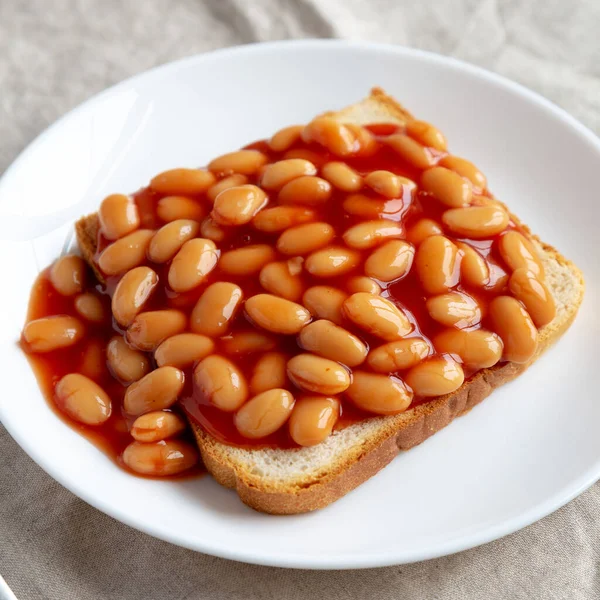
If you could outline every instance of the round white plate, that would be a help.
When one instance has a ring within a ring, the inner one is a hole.
[[[55,479],[90,504],[123,522],[159,538],[205,553],[258,564],[312,568],[360,568],[403,563],[444,555],[481,544],[524,527],[568,502],[600,477],[599,329],[598,290],[600,255],[598,242],[600,141],[566,113],[526,89],[473,66],[419,51],[381,45],[318,41],[299,41],[240,47],[186,59],[150,71],[111,88],[68,114],[35,140],[6,173],[0,183],[0,250],[3,261],[2,310],[0,314],[0,358],[4,375],[0,406],[0,419],[22,448]],[[254,512],[209,477],[186,481],[151,481],[132,477],[119,469],[97,449],[54,416],[41,395],[29,366],[16,344],[25,316],[30,286],[39,270],[51,262],[71,240],[72,223],[79,215],[94,211],[105,194],[137,190],[157,172],[171,167],[205,165],[211,157],[269,135],[282,126],[302,122],[327,109],[337,109],[363,98],[375,84],[383,87],[419,116],[439,126],[447,135],[453,153],[471,158],[487,175],[492,190],[543,237],[580,265],[587,279],[587,295],[575,324],[559,343],[518,380],[497,391],[481,405],[420,446],[398,457],[382,472],[330,507],[312,514],[279,518]]]

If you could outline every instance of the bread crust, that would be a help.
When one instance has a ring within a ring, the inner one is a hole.
[[[221,485],[234,489],[245,504],[259,511],[274,514],[298,514],[325,507],[360,485],[390,463],[397,454],[421,443],[478,404],[494,390],[517,377],[563,334],[572,323],[583,298],[584,284],[582,275],[575,265],[560,255],[555,249],[532,236],[543,253],[570,271],[573,278],[577,280],[576,293],[566,314],[540,330],[538,351],[528,364],[504,363],[478,372],[461,386],[457,391],[406,411],[399,415],[387,417],[374,417],[367,421],[376,423],[375,433],[350,449],[324,472],[299,482],[290,483],[273,481],[251,471],[233,455],[231,447],[218,441],[192,421],[191,425],[206,468]],[[406,122],[413,119],[412,115],[392,98],[376,87],[365,101],[334,113],[327,113],[341,120],[356,121],[360,116],[359,108],[371,103],[371,122]],[[92,267],[99,279],[103,280],[94,262],[99,224],[97,215],[93,214],[79,220],[76,224],[77,237],[83,256]],[[301,449],[278,450],[283,453],[295,453]],[[512,219],[528,231],[515,215],[511,215]]]

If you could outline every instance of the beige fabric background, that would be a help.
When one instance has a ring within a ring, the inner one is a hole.
[[[441,0],[437,1],[345,0],[0,0],[0,173],[41,130],[78,103],[115,82],[160,63],[215,48],[256,41],[304,37],[334,37],[381,41],[423,48],[477,63],[518,81],[552,99],[598,133],[600,129],[600,0]],[[600,593],[600,483],[561,510],[526,529],[497,542],[449,557],[418,564],[365,571],[311,572],[249,566],[197,554],[148,537],[114,521],[73,496],[36,467],[0,425],[0,571],[20,600],[47,598],[64,600],[147,599],[308,599],[312,598],[389,600],[397,598],[434,599],[599,599]]]

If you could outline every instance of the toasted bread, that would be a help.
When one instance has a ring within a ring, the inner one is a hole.
[[[563,334],[573,321],[583,298],[584,284],[582,274],[573,263],[563,257],[555,249],[532,236],[544,266],[547,284],[555,300],[557,310],[555,319],[539,331],[539,344],[537,353],[528,364],[504,363],[479,371],[454,392],[394,416],[374,417],[339,430],[317,446],[292,449],[246,449],[221,443],[194,423],[191,423],[205,466],[220,484],[235,489],[242,501],[258,511],[275,514],[297,514],[325,507],[361,484],[385,466],[402,450],[407,450],[420,443],[450,423],[454,418],[467,412],[497,388],[518,376]],[[341,111],[327,114],[343,122],[362,124],[387,123],[403,124],[413,118],[404,108],[381,90],[375,89],[368,98]],[[97,215],[89,215],[78,222],[76,228],[79,244],[84,257],[96,271],[93,259],[96,249],[98,222]]]

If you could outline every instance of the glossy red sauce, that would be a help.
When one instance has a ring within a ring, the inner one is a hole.
[[[177,406],[172,410],[183,410],[190,420],[197,423],[220,441],[240,446],[289,448],[295,446],[285,427],[269,437],[254,441],[242,437],[234,427],[232,414],[216,409],[200,394],[193,382],[193,369],[187,369],[185,387]],[[54,407],[54,386],[63,375],[73,371],[87,374],[84,359],[90,345],[105,347],[112,335],[124,333],[113,320],[112,326],[88,327],[86,339],[73,348],[30,357],[44,393]],[[415,327],[411,335],[430,339],[443,328],[430,317],[425,308],[425,296],[413,268],[406,278],[391,284],[382,284],[384,296],[405,310]],[[121,464],[120,457],[123,450],[132,440],[128,432],[133,420],[121,410],[114,410],[106,425],[91,427],[73,423],[61,413],[62,417]],[[402,222],[407,229],[420,218],[425,217],[441,222],[442,206],[429,195],[420,191],[415,194],[408,193],[401,199],[387,201],[385,218]],[[32,293],[28,320],[54,314],[76,314],[72,298],[65,298],[54,291],[45,272],[40,277]],[[369,158],[352,158],[344,161],[361,174],[384,169],[420,182],[420,171],[405,163],[396,153],[380,143],[377,152]],[[503,263],[495,248],[494,240],[479,241],[463,240],[477,248],[490,262],[492,280],[488,291],[457,287],[477,298],[484,316],[480,327],[487,327],[485,313],[490,300],[502,291]],[[342,243],[341,235],[347,228],[363,219],[346,213],[341,206],[347,194],[336,190],[326,206],[315,208],[319,220],[328,222],[335,228],[337,237],[332,243]],[[184,294],[177,294],[164,285],[160,285],[143,310],[171,307],[190,313],[206,285]],[[252,244],[266,243],[274,247],[280,233],[268,234],[257,231],[249,225],[232,229],[226,239],[217,245],[222,252]],[[162,196],[151,189],[145,188],[134,194],[144,228],[159,228],[162,224],[156,213],[156,205]],[[245,298],[264,291],[258,282],[258,274],[242,277],[224,276],[217,267],[207,278],[207,284],[223,279],[234,282],[242,288]],[[110,394],[114,405],[120,406],[125,388],[111,376],[103,357],[100,370],[92,377]],[[358,409],[343,397],[342,414],[337,424],[338,429],[373,416]],[[325,280],[313,277],[304,270],[302,276],[306,288],[315,285],[328,285],[345,289],[348,277],[361,273],[357,270],[349,275]],[[292,355],[302,351],[293,336],[274,336],[277,348]],[[119,277],[109,277],[104,284],[95,283],[96,290],[105,298],[108,312],[111,297]],[[259,354],[232,358],[249,379]],[[382,340],[372,338],[349,322],[344,326],[371,347],[381,345]],[[303,148],[319,154],[324,162],[340,159],[327,153],[322,147],[299,142],[295,148]],[[285,153],[273,153],[265,142],[257,142],[247,147],[261,150],[273,161],[281,159]],[[229,332],[252,328],[242,311],[238,312]],[[399,130],[396,126],[383,124],[369,127],[376,136],[387,136]],[[166,282],[168,266],[148,263],[159,275],[159,281]],[[105,248],[108,243],[100,234],[98,241],[98,253]],[[411,407],[432,400],[416,397]],[[224,353],[221,340],[216,340],[216,353]],[[381,201],[381,197],[364,190],[360,193]],[[210,202],[199,196],[198,201],[203,202],[210,212]],[[280,255],[277,260],[286,260],[291,257]],[[364,259],[370,253],[371,249],[364,251]],[[272,198],[269,205],[276,205],[276,199]],[[436,156],[440,158],[445,155],[435,151]],[[360,368],[369,370],[365,362]]]

